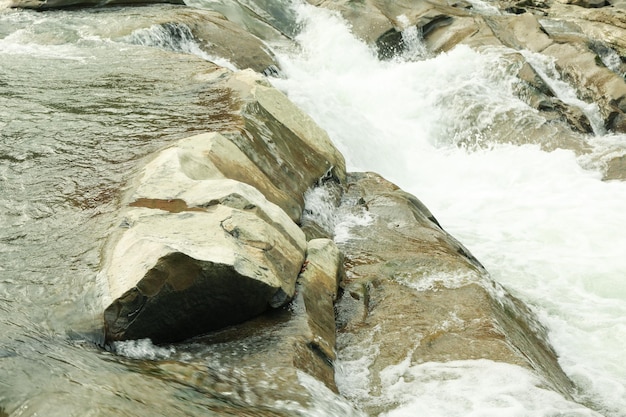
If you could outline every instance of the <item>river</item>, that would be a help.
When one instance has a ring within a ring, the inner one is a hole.
[[[593,151],[580,157],[568,150],[546,151],[522,139],[532,136],[542,117],[514,95],[515,82],[506,50],[475,51],[463,46],[433,57],[418,48],[403,59],[381,63],[373,51],[352,36],[344,22],[331,13],[306,6],[295,7],[289,27],[300,28],[296,46],[273,45],[285,77],[270,80],[322,126],[345,155],[350,169],[377,171],[423,200],[445,229],[470,249],[498,282],[529,304],[545,325],[565,371],[579,387],[578,405],[540,389],[529,374],[511,367],[483,361],[415,366],[399,363],[379,399],[367,395],[367,375],[349,373],[359,365],[339,351],[338,383],[349,402],[386,401],[398,404],[389,416],[626,416],[626,364],[623,345],[626,340],[626,209],[626,182],[602,181],[601,166],[605,156],[624,151],[626,136],[603,133],[580,137]],[[200,77],[209,57],[192,48],[171,51],[172,46],[126,34],[170,10],[171,6],[43,12],[0,9],[0,416],[61,416],[210,415],[219,400],[198,390],[157,377],[151,369],[101,348],[100,324],[105,290],[97,280],[101,249],[125,183],[141,159],[173,140],[220,127],[207,108],[219,105],[219,98],[208,93]],[[185,355],[176,348],[159,348],[148,345],[126,355],[162,359]],[[302,412],[311,415],[333,415],[333,404]],[[210,8],[212,1],[194,5]],[[327,402],[342,401],[329,395]]]

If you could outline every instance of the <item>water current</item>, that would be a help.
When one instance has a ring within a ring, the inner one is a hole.
[[[364,366],[372,359],[371,345],[356,352],[339,352],[338,384],[347,401],[394,404],[389,416],[626,416],[626,364],[623,346],[626,339],[626,234],[626,183],[601,180],[605,158],[626,153],[626,136],[602,133],[578,138],[592,150],[581,156],[567,150],[544,151],[538,144],[524,144],[522,139],[535,136],[542,117],[516,96],[509,51],[494,49],[479,52],[463,46],[436,56],[424,56],[422,48],[396,61],[380,62],[369,48],[354,38],[343,20],[326,11],[302,5],[282,15],[285,31],[301,28],[293,46],[273,45],[286,77],[270,80],[325,128],[347,159],[351,170],[375,170],[422,199],[446,229],[466,245],[498,281],[530,305],[547,327],[564,369],[580,388],[579,405],[540,388],[534,376],[509,365],[484,361],[413,365],[402,362],[386,371],[384,392],[373,398],[368,392]],[[115,355],[101,348],[100,322],[105,292],[97,280],[101,249],[124,185],[141,159],[173,140],[220,127],[224,120],[215,117],[225,100],[208,88],[202,78],[210,59],[230,67],[218,57],[206,56],[189,41],[171,43],[151,24],[175,8],[165,6],[44,12],[0,9],[0,416],[165,416],[220,415],[220,399],[192,386],[161,378],[149,361],[210,358],[210,352],[183,352],[180,347],[155,347],[146,342],[124,345]],[[345,415],[344,400],[321,391],[319,404],[303,414],[322,416]],[[544,72],[566,97],[571,92],[546,63]],[[580,104],[593,117],[594,105]],[[211,7],[212,1],[193,3],[198,7]]]

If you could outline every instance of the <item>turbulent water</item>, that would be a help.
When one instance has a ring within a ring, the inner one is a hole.
[[[626,340],[626,209],[626,183],[601,181],[604,158],[626,152],[626,137],[597,131],[595,136],[580,137],[593,151],[581,157],[564,150],[545,152],[536,145],[506,144],[507,139],[532,136],[542,117],[517,97],[507,50],[477,51],[462,46],[439,56],[427,56],[421,48],[393,62],[379,62],[374,52],[353,37],[342,20],[326,11],[300,6],[286,16],[300,19],[283,25],[302,29],[293,48],[275,45],[286,77],[271,80],[327,130],[354,170],[375,170],[422,199],[444,227],[475,254],[496,279],[529,304],[547,326],[563,367],[580,389],[576,404],[541,388],[534,376],[513,366],[484,361],[413,365],[405,362],[386,370],[383,392],[373,397],[367,390],[368,376],[364,368],[374,353],[371,346],[339,353],[338,384],[347,401],[392,404],[390,416],[626,416],[626,364],[623,345]],[[97,280],[100,251],[124,184],[139,160],[174,139],[220,126],[207,110],[220,104],[198,77],[214,57],[206,56],[184,35],[185,28],[176,27],[178,43],[170,43],[165,32],[150,25],[155,16],[172,10],[167,6],[39,13],[0,8],[0,412],[14,416],[201,415],[219,408],[219,400],[189,386],[161,378],[152,368],[131,358],[184,360],[185,352],[139,343],[120,346],[117,356],[99,348],[103,291]],[[332,415],[343,407],[341,401],[323,392],[311,415]],[[544,72],[564,98],[572,91],[553,74],[547,61]],[[594,106],[578,102],[593,119]],[[509,123],[506,133],[496,127]]]

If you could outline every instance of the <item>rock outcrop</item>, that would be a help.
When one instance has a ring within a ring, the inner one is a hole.
[[[121,223],[110,244],[104,273],[110,285],[112,302],[105,312],[105,330],[109,341],[149,337],[156,342],[185,341],[187,351],[207,349],[235,376],[229,381],[217,380],[205,365],[190,360],[152,365],[163,378],[195,387],[199,392],[264,411],[268,403],[290,401],[311,408],[312,396],[303,389],[302,373],[313,377],[332,392],[338,392],[333,365],[337,355],[348,360],[362,348],[375,346],[376,354],[368,365],[371,395],[381,391],[382,371],[405,360],[413,364],[459,360],[487,359],[519,365],[540,375],[545,385],[569,398],[574,387],[561,368],[540,323],[525,305],[492,280],[481,264],[462,244],[447,233],[418,199],[373,173],[345,173],[345,162],[324,131],[254,71],[231,72],[213,68],[205,78],[227,101],[223,122],[216,131],[186,138],[161,151],[144,166],[126,194]],[[481,14],[469,3],[353,1],[324,1],[317,4],[341,11],[361,37],[378,47],[381,59],[389,59],[406,49],[402,31],[414,25],[432,52],[441,52],[463,43],[479,49],[493,46],[508,48],[511,65],[518,70],[520,97],[545,115],[546,125],[538,136],[558,136],[548,147],[564,147],[582,153],[588,150],[578,139],[595,128],[584,111],[561,101],[522,51],[538,52],[553,57],[560,72],[578,86],[580,94],[599,103],[606,128],[619,131],[624,121],[626,86],[616,73],[598,63],[598,46],[590,43],[588,33],[566,34],[550,20],[550,6],[537,1],[503,5],[506,15],[495,9]],[[164,19],[158,25],[186,25],[198,40],[224,40],[211,51],[262,73],[274,59],[255,55],[261,44],[242,54],[226,43],[236,33],[222,17],[214,15],[207,26],[195,21]],[[330,210],[365,219],[352,225],[349,238],[331,240],[335,231],[319,219],[336,215],[305,210],[305,195],[313,189],[327,190]],[[257,384],[243,395],[232,387],[244,381],[269,381],[273,384]],[[376,415],[389,410],[375,401],[361,405],[366,413]]]
[[[443,230],[435,218],[419,200],[376,174],[370,173],[353,173],[348,175],[345,195],[338,210],[356,216],[364,216],[371,220],[351,227],[350,238],[337,243],[345,257],[346,277],[342,284],[343,294],[337,304],[339,341],[337,348],[344,360],[350,361],[367,351],[377,352],[367,366],[370,382],[369,391],[373,395],[381,390],[381,374],[386,368],[408,360],[412,364],[434,361],[443,362],[455,360],[488,359],[510,363],[531,369],[543,377],[545,383],[566,396],[572,393],[573,385],[560,368],[556,355],[547,341],[545,331],[527,307],[492,280],[482,266],[463,245]],[[361,405],[369,415],[377,415],[387,410],[375,400]]]
[[[156,342],[177,341],[247,320],[258,315],[270,307],[280,307],[295,296],[295,282],[304,260],[306,243],[304,233],[297,227],[303,208],[303,193],[331,170],[345,178],[343,158],[330,142],[325,133],[281,94],[252,72],[243,72],[233,74],[224,72],[218,82],[221,88],[228,88],[236,100],[241,130],[208,133],[185,139],[162,151],[144,167],[128,194],[121,227],[113,239],[104,271],[111,291],[112,304],[105,311],[106,340],[149,338]]]
[[[46,10],[82,6],[103,6],[124,5],[133,4],[138,5],[164,3],[177,4],[181,5],[185,4],[183,0],[12,0],[9,7],[19,8],[23,8],[41,10]]]
[[[480,49],[487,47],[505,47],[520,51],[525,50],[541,53],[554,59],[561,76],[573,84],[581,99],[598,104],[605,129],[617,132],[624,132],[626,108],[626,81],[623,73],[607,66],[603,61],[603,51],[611,51],[622,57],[626,57],[626,14],[623,8],[623,1],[615,2],[607,12],[607,2],[542,2],[524,1],[515,3],[501,2],[483,10],[467,2],[427,1],[417,4],[413,2],[390,2],[375,0],[356,2],[341,0],[309,0],[311,4],[339,11],[351,25],[354,33],[368,43],[377,47],[380,57],[386,59],[402,54],[408,45],[404,41],[403,32],[412,27],[417,29],[428,49],[434,53],[448,51],[460,43]],[[589,131],[586,122],[580,123],[580,117],[572,117],[570,107],[554,96],[551,100],[556,105],[545,106],[543,100],[529,99],[528,104],[547,114],[547,119],[554,122],[554,112],[560,114],[559,118],[576,131]],[[576,150],[575,141],[567,141],[564,147]],[[527,81],[520,77],[522,84]]]

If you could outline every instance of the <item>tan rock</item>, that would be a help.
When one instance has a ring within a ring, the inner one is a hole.
[[[305,236],[296,224],[302,214],[305,191],[324,177],[340,182],[345,179],[345,162],[322,129],[252,70],[237,72],[213,71],[206,78],[219,91],[227,90],[233,102],[227,125],[230,130],[221,133],[213,132],[184,139],[162,151],[146,164],[129,188],[125,202],[129,206],[121,212],[123,228],[114,234],[107,250],[103,275],[108,280],[112,303],[104,312],[107,341],[150,337],[155,342],[176,341],[247,320],[272,307],[281,306],[294,296],[296,279],[305,257]]]
[[[307,249],[307,257],[298,280],[297,296],[286,308],[275,310],[246,322],[194,339],[190,343],[190,349],[207,349],[207,354],[194,356],[219,358],[219,375],[232,371],[230,377],[218,379],[200,363],[175,363],[158,365],[159,375],[192,386],[215,397],[221,397],[245,405],[247,410],[260,407],[259,413],[273,411],[277,402],[294,403],[306,409],[314,408],[312,394],[301,376],[303,372],[324,384],[328,388],[327,397],[337,391],[334,378],[335,340],[334,302],[343,273],[342,257],[336,245],[330,239],[317,239],[309,242]],[[295,409],[290,415],[299,415]]]
[[[352,238],[338,245],[345,255],[346,273],[343,296],[338,303],[338,355],[355,350],[353,346],[367,346],[375,355],[368,368],[371,382],[370,393],[376,397],[381,388],[381,372],[389,366],[396,365],[409,358],[412,364],[433,361],[441,362],[483,358],[510,363],[534,370],[544,379],[547,385],[567,396],[571,393],[572,385],[559,366],[556,356],[546,339],[545,331],[526,307],[491,280],[478,261],[458,242],[444,231],[418,200],[375,174],[350,174],[346,200],[359,202],[353,209],[356,213],[364,209],[373,220],[367,226],[356,226],[351,229]],[[372,416],[387,411],[384,406],[371,405],[365,411]]]
[[[217,181],[202,181],[207,180],[233,179],[256,188],[270,201],[282,208],[293,219],[299,218],[302,210],[300,202],[288,195],[273,183],[281,184],[272,180],[229,139],[217,132],[211,132],[183,139],[161,152],[144,167],[137,181],[136,188],[130,197],[130,201],[146,198],[177,199],[187,200],[221,192],[218,187],[223,183]],[[195,192],[198,187],[206,188],[205,194]],[[231,137],[240,134],[237,132],[228,132]],[[202,203],[211,202],[209,198]]]
[[[241,132],[224,132],[224,136],[230,140],[271,179],[273,184],[287,194],[299,207],[297,216],[287,211],[298,224],[300,220],[300,215],[304,206],[304,192],[326,174],[334,176],[341,183],[345,178],[345,159],[332,143],[326,132],[322,129],[307,115],[299,109],[283,94],[268,84],[263,78],[251,71],[241,71],[226,80],[224,85],[235,93],[239,98],[238,102]]]
[[[105,310],[105,327],[107,340],[150,338],[156,342],[175,341],[244,321],[261,313],[271,306],[278,307],[290,299],[295,293],[295,282],[304,258],[305,244],[304,235],[285,213],[267,200],[252,187],[230,180],[214,188],[205,182],[185,192],[192,195],[190,202],[180,199],[143,198],[136,200],[125,213],[125,227],[111,249],[104,274],[108,282],[113,303]]]

